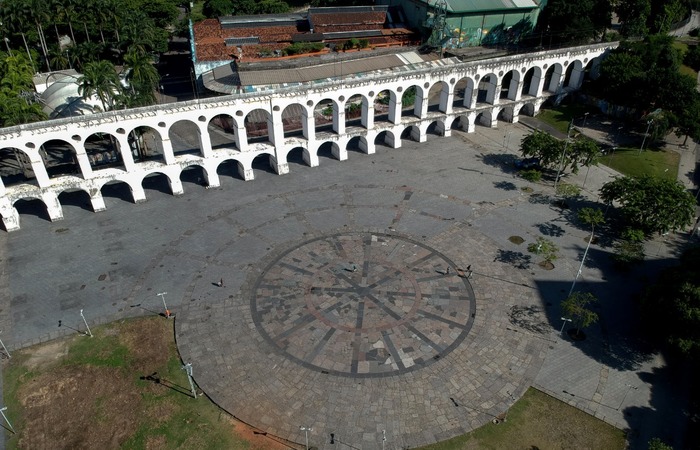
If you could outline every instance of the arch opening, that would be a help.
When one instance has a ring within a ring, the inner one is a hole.
[[[545,73],[544,90],[551,93],[555,93],[559,90],[562,74],[562,66],[557,63],[549,67]]]
[[[191,165],[184,168],[180,173],[179,179],[184,183],[185,183],[202,187],[207,187],[207,179],[206,174],[204,168],[198,165]]]
[[[169,178],[164,174],[159,172],[155,172],[146,176],[142,181],[142,185],[143,189],[154,192],[158,192],[170,196],[172,193],[172,191]]]
[[[473,91],[473,81],[469,78],[465,77],[460,79],[455,85],[454,91],[453,102],[453,108],[469,108]]]
[[[393,148],[390,142],[393,141],[394,137],[393,133],[385,130],[377,134],[374,140],[375,148],[379,147]]]
[[[420,130],[415,126],[407,126],[403,131],[400,136],[401,140],[409,140],[418,141],[412,136],[419,134]]]
[[[90,212],[94,212],[92,206],[90,195],[85,191],[81,189],[73,189],[61,192],[58,196],[58,200],[65,212],[75,208]]]
[[[156,130],[148,126],[138,126],[129,133],[128,138],[129,146],[135,162],[156,161],[165,164],[165,159],[162,142],[160,135]]]
[[[76,151],[72,145],[66,141],[54,139],[46,142],[42,145],[39,151],[48,174],[50,178],[55,178],[63,176],[82,176],[79,164],[78,164]]]
[[[307,115],[307,110],[303,105],[296,103],[288,105],[282,112],[281,117],[285,138],[294,137],[304,137],[303,127],[304,125],[303,121]]]
[[[270,114],[265,110],[258,108],[248,113],[244,119],[244,123],[246,131],[248,144],[255,143],[270,143],[271,123],[272,120]]]
[[[287,152],[287,163],[290,165],[310,167],[307,162],[309,158],[308,150],[303,147],[296,147]]]
[[[123,160],[121,147],[116,137],[108,133],[93,133],[85,140],[84,147],[91,167],[93,171],[109,168],[117,168],[126,170]]]
[[[449,90],[449,86],[445,81],[439,81],[432,85],[428,93],[428,112],[446,112],[446,105],[442,105],[443,101],[443,97],[446,100]]]
[[[27,184],[38,185],[34,172],[31,165],[31,161],[28,155],[21,150],[13,147],[0,148],[0,177],[3,183],[6,187],[21,184]]]
[[[439,121],[435,121],[430,123],[426,129],[426,139],[427,137],[428,136],[442,136],[439,131],[439,125],[440,125]]]
[[[349,140],[346,146],[346,150],[350,152],[354,152],[358,153],[365,154],[365,151],[362,150],[363,138],[359,136],[355,136]],[[366,149],[366,144],[365,147]]]
[[[537,96],[537,92],[539,81],[541,78],[541,69],[538,67],[532,67],[525,73],[523,81],[523,85],[521,91],[521,96],[530,96],[534,97]]]
[[[317,103],[314,108],[314,127],[316,133],[334,133],[337,128],[334,125],[338,115],[338,105],[334,100],[326,98]]]
[[[47,221],[51,221],[47,206],[42,200],[34,198],[23,198],[16,201],[13,206],[14,206],[20,216],[29,216],[38,218]]]
[[[364,128],[362,122],[363,108],[365,108],[366,100],[362,95],[356,94],[349,98],[345,104],[345,121],[346,131],[348,127],[359,127]]]
[[[418,99],[422,97],[422,89],[415,85],[409,87],[404,91],[402,95],[401,106],[402,106],[401,117],[420,117],[420,111],[417,111],[420,100]]]
[[[263,153],[258,155],[254,158],[252,162],[251,167],[255,172],[261,172],[265,174],[270,174],[277,175],[277,174],[273,167],[274,160],[271,154]],[[256,177],[257,180],[257,174]]]
[[[387,90],[383,90],[376,95],[374,101],[374,121],[375,125],[379,123],[390,123],[389,114],[390,109],[395,103],[396,99],[396,95],[393,91]]]
[[[332,159],[333,160],[339,160],[334,154],[339,154],[339,147],[337,143],[328,141],[320,145],[317,152],[317,156],[320,158]]]
[[[496,94],[497,78],[495,74],[488,74],[480,79],[478,87],[477,97],[476,100],[477,104],[494,104]]]
[[[109,198],[121,200],[128,203],[134,203],[134,200],[131,186],[127,182],[119,180],[115,180],[104,184],[100,190],[102,196],[105,200]]]
[[[213,117],[207,124],[207,131],[211,143],[212,149],[220,149],[224,148],[233,149],[237,149],[236,138],[236,123],[232,115],[226,114],[220,114]],[[191,151],[197,148],[199,143],[192,139],[193,136],[199,136],[199,130],[197,126],[190,122],[194,129],[188,126],[186,130],[183,128],[186,138],[190,138],[190,143],[185,147]],[[175,152],[175,144],[173,144],[173,149]],[[178,121],[178,125],[182,122],[187,121]],[[181,151],[179,147],[177,151]]]
[[[217,174],[223,176],[222,181],[229,178],[244,181],[244,177],[242,175],[244,169],[241,163],[234,159],[228,159],[221,162],[217,167]]]

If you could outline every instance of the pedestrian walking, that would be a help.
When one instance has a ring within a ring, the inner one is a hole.
[[[445,275],[449,275],[450,273],[450,268],[449,266],[446,268]]]

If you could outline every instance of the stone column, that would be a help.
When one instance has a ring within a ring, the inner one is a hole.
[[[363,97],[362,102],[361,123],[368,131],[374,127],[374,117],[375,113],[374,108],[374,103],[371,99]]]
[[[93,211],[98,212],[106,210],[106,206],[102,195],[100,190],[94,190],[93,193],[91,189],[90,199]]]
[[[402,104],[400,96],[401,92],[395,93],[392,91],[390,94],[390,98],[388,116],[390,122],[396,124],[401,123],[401,116]]]
[[[339,135],[345,134],[345,115],[344,102],[337,102],[333,101],[333,130]]]
[[[135,169],[135,164],[133,156],[128,141],[128,137],[123,134],[117,134],[116,138],[119,146],[119,151],[121,155],[124,167],[126,172],[133,172]]]
[[[454,95],[454,84],[449,85],[447,84],[443,84],[443,88],[440,95],[440,103],[439,110],[447,114],[451,114],[453,109]]]

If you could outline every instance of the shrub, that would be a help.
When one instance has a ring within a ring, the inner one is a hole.
[[[284,49],[283,53],[287,55],[294,55],[301,54],[318,52],[325,48],[325,44],[321,43],[294,43]]]
[[[539,170],[535,169],[529,169],[527,170],[523,170],[519,171],[519,175],[524,179],[531,182],[538,182],[542,179],[542,174]]]

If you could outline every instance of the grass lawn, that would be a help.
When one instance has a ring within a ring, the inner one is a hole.
[[[159,316],[118,322],[94,328],[92,338],[78,334],[14,352],[11,359],[3,362],[4,396],[8,416],[18,434],[6,432],[8,449],[37,449],[42,448],[63,449],[86,448],[170,449],[181,448],[204,449],[288,449],[267,437],[256,436],[253,430],[224,413],[204,396],[192,398],[189,384],[175,348],[173,322]]]
[[[697,78],[698,73],[692,68],[684,64],[682,64],[679,70],[683,74],[688,75],[694,78]],[[673,47],[681,50],[681,54],[684,55],[688,50],[688,44],[677,40],[673,41]]]
[[[219,409],[204,396],[193,398],[175,346],[173,322],[159,316],[117,322],[94,328],[92,338],[78,334],[13,352],[11,360],[3,360],[6,413],[18,434],[7,432],[6,449],[31,448],[72,449],[76,448],[177,449],[181,448],[214,449],[287,450],[292,447],[271,436],[263,435],[235,420]],[[428,450],[528,448],[590,448],[612,450],[625,448],[625,433],[534,389],[530,389],[508,412],[507,421],[499,425],[489,424],[471,433],[423,449]]]
[[[421,448],[423,450],[514,449],[559,449],[563,448],[580,449],[602,449],[611,450],[627,448],[624,432],[531,387],[522,398],[509,410],[506,422],[499,424],[488,424],[473,432],[453,439]]]
[[[600,158],[600,163],[605,165],[625,175],[632,176],[651,175],[657,177],[675,180],[677,178],[680,156],[677,152],[653,149],[645,149],[640,155],[639,148],[617,148],[614,153],[610,153]]]
[[[575,121],[574,125],[582,125],[583,118],[586,112],[592,113],[592,114],[598,111],[594,108],[589,106],[577,104],[570,105],[560,105],[555,108],[557,109],[542,108],[536,118],[552,126],[566,135],[571,120],[574,119]]]

